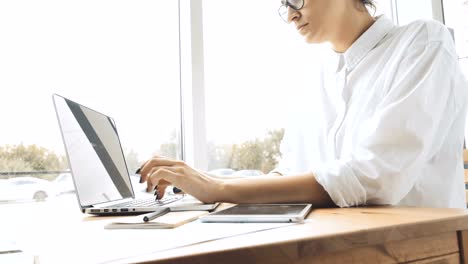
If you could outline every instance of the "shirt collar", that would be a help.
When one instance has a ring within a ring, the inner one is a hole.
[[[376,20],[372,26],[360,36],[344,54],[346,68],[350,71],[375,47],[395,26],[392,21],[387,18],[383,15],[376,18]]]

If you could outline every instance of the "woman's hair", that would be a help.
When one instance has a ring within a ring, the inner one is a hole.
[[[364,5],[373,9],[374,10],[376,9],[375,2],[374,0],[361,0],[361,1]]]

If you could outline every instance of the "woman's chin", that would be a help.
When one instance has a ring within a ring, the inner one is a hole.
[[[326,40],[319,34],[314,34],[313,32],[309,32],[305,34],[304,33],[303,37],[306,42],[306,43],[311,44],[320,44],[326,42]]]
[[[306,42],[306,43],[311,44],[319,44],[324,42],[320,40],[321,39],[315,37],[315,36],[311,34],[307,34],[303,36]]]

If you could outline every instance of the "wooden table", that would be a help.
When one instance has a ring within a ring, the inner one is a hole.
[[[0,223],[4,230],[0,229],[1,234],[9,231],[4,228],[9,226],[18,231],[34,233],[37,228],[43,228],[40,232],[56,236],[54,247],[59,240],[62,245],[75,245],[78,236],[82,239],[102,239],[108,236],[115,243],[124,244],[128,251],[117,259],[110,253],[104,252],[102,258],[108,263],[276,263],[460,263],[465,263],[468,257],[468,211],[461,209],[437,209],[380,207],[335,209],[316,209],[311,212],[306,223],[212,241],[156,252],[137,255],[138,241],[130,241],[125,237],[115,236],[114,230],[101,231],[104,224],[109,218],[88,217],[77,211],[75,203],[66,207],[56,204],[41,203],[32,205],[0,205],[1,214]],[[60,257],[61,250],[57,249],[57,263],[71,263],[74,258],[86,253],[78,248],[68,248],[69,252]],[[29,212],[44,212],[36,215],[34,221],[28,221],[22,215],[23,207],[30,207]],[[78,230],[72,237],[60,235],[65,230]],[[18,240],[28,239],[28,235],[18,233]],[[67,221],[67,226],[58,226],[62,221]],[[138,230],[143,238],[146,231]],[[40,264],[49,263],[42,261],[39,254]],[[204,226],[209,229],[209,223]],[[35,225],[34,229],[28,226]]]

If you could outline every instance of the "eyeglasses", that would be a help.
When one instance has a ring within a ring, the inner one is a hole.
[[[303,8],[304,4],[304,0],[281,0],[281,5],[278,11],[279,14],[282,19],[287,23],[288,23],[288,7],[290,7],[295,10],[299,10]]]

